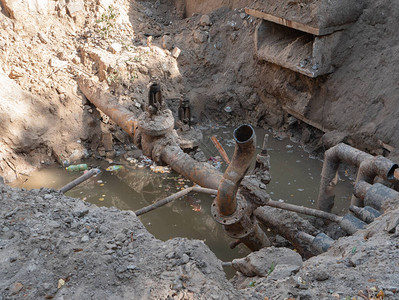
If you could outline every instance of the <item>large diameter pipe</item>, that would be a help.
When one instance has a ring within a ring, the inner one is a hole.
[[[394,163],[390,160],[384,157],[380,156],[376,156],[371,158],[364,161],[360,164],[355,184],[361,181],[366,182],[373,185],[376,175],[386,180],[392,180],[395,178],[394,175],[396,169],[398,169],[398,164]],[[364,206],[363,200],[353,195],[351,202],[351,205],[362,207]]]
[[[340,143],[325,152],[320,184],[319,193],[317,204],[318,209],[322,210],[326,212],[331,212],[334,202],[335,195],[334,191],[337,180],[337,173],[340,163],[342,162],[359,167],[362,162],[366,160],[371,159],[373,156],[343,143]]]
[[[235,150],[231,162],[227,168],[219,185],[217,198],[216,199],[216,204],[221,215],[226,216],[230,216],[236,211],[237,207],[236,193],[243,178],[248,170],[255,153],[256,138],[254,130],[251,125],[244,124],[235,129],[233,135],[236,142]]]
[[[109,101],[115,97],[109,93],[103,91],[98,83],[90,79],[82,77],[78,77],[77,82],[80,89],[86,97],[92,103],[105,114],[120,127],[133,138],[137,127],[137,123],[135,115],[130,111],[117,103],[116,99]]]
[[[207,188],[214,189],[218,190],[219,182],[222,180],[223,176],[219,171],[207,164],[201,163],[193,159],[187,154],[182,151],[180,147],[176,146],[166,146],[163,150],[161,154],[161,160],[171,167],[172,169],[199,185]]]
[[[365,206],[369,206],[379,211],[384,212],[389,206],[393,205],[397,205],[399,202],[399,192],[386,186],[379,183],[371,184],[363,181],[359,181],[355,186],[354,191],[354,195],[359,198],[363,200]]]

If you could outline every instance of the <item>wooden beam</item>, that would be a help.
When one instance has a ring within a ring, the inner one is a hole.
[[[250,15],[259,18],[275,23],[288,27],[304,32],[318,36],[327,35],[339,30],[347,28],[350,24],[345,24],[323,28],[315,27],[298,22],[290,20],[276,16],[260,11],[248,8],[245,8],[245,12]]]

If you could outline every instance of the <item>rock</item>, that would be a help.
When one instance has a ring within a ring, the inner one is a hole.
[[[81,238],[82,243],[83,242],[88,242],[90,240],[89,236],[85,235]]]
[[[199,21],[199,24],[202,26],[208,26],[212,25],[211,19],[210,19],[209,15],[205,15],[207,14],[203,15],[202,15]]]
[[[84,209],[78,209],[73,212],[73,215],[76,217],[81,218],[88,214],[89,212],[90,211],[86,208]]]
[[[185,264],[189,262],[189,256],[187,254],[183,254],[182,258],[182,262]]]
[[[6,12],[10,17],[15,19],[26,20],[28,15],[39,15],[43,16],[48,14],[49,4],[49,0],[21,0],[17,1],[13,0],[0,0],[0,2],[3,6]]]
[[[147,8],[144,12],[147,17],[152,17],[153,15],[153,14],[152,10],[151,10]]]
[[[70,1],[66,7],[67,9],[68,14],[72,17],[76,16],[79,12],[84,11],[84,4],[83,0],[73,0],[75,1]]]
[[[326,270],[322,268],[317,268],[319,269],[316,269],[313,275],[315,280],[320,281],[325,281],[325,280],[329,279],[330,276]]]
[[[13,295],[15,295],[19,293],[22,289],[23,288],[23,284],[19,282],[15,282],[11,287],[10,289],[10,293]]]
[[[112,151],[113,149],[113,141],[112,134],[110,133],[103,133],[102,138],[103,145],[104,147],[106,152],[108,151]]]
[[[131,156],[136,159],[139,159],[143,154],[142,150],[138,149],[134,150],[131,151]]]
[[[181,50],[177,47],[175,47],[172,51],[172,56],[176,59],[180,56]]]
[[[346,132],[342,132],[334,130],[329,132],[328,132],[323,135],[321,141],[323,146],[327,149],[332,147],[342,142],[345,142],[347,138],[348,134]]]
[[[53,68],[60,69],[65,68],[68,64],[68,62],[66,61],[60,60],[56,58],[51,58],[49,62],[49,65]]]
[[[16,79],[21,77],[25,74],[25,70],[19,67],[13,67],[9,75],[9,78],[12,79]]]
[[[289,265],[283,264],[279,264],[275,266],[273,271],[269,274],[270,279],[274,280],[278,280],[286,278],[298,272],[300,268],[300,266],[296,265]]]
[[[274,272],[278,265],[285,265],[278,268],[279,272],[278,277],[298,270],[302,265],[302,257],[296,252],[287,248],[282,248],[270,247],[268,248],[264,248],[250,254],[246,258],[234,259],[232,262],[234,268],[249,277],[258,276],[266,277]]]
[[[172,49],[173,45],[173,41],[171,37],[168,35],[164,35],[162,38],[161,43],[163,48],[168,50]]]
[[[45,35],[45,34],[41,32],[37,32],[39,33],[37,34],[40,41],[44,44],[48,44],[49,42],[49,41]]]
[[[193,33],[193,38],[194,42],[200,44],[206,42],[208,38],[208,35],[204,32],[199,30],[195,30]]]
[[[110,51],[115,54],[121,52],[122,50],[122,45],[118,43],[112,43],[110,47]]]
[[[75,56],[72,58],[72,62],[76,64],[80,64],[81,62],[81,58],[77,56]]]

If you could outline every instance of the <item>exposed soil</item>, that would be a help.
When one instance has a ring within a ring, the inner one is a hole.
[[[254,1],[131,1],[123,0],[57,1],[17,1],[0,0],[0,175],[8,182],[27,175],[31,170],[53,162],[68,163],[90,156],[111,158],[121,152],[132,150],[130,138],[106,116],[91,105],[78,88],[76,81],[78,74],[97,78],[126,108],[138,114],[144,110],[149,83],[160,82],[166,103],[176,115],[179,100],[184,97],[190,100],[194,123],[234,124],[247,122],[257,126],[274,128],[277,135],[287,131],[292,139],[307,145],[309,151],[322,151],[340,141],[344,141],[363,150],[399,159],[399,109],[398,103],[399,87],[398,35],[399,5],[397,1],[365,1],[362,13],[356,22],[343,31],[333,62],[335,70],[332,74],[313,79],[270,63],[259,61],[254,56],[253,34],[258,20],[245,14],[242,8]],[[389,211],[367,229],[353,236],[338,240],[327,253],[307,260],[297,274],[274,280],[270,277],[250,279],[238,276],[233,280],[235,288],[226,280],[220,263],[202,242],[179,239],[161,243],[149,234],[134,214],[113,209],[97,208],[48,190],[30,192],[1,186],[2,224],[0,234],[1,266],[0,299],[74,298],[113,299],[124,298],[147,299],[267,299],[346,299],[361,292],[371,298],[382,290],[386,299],[398,298],[398,263],[397,210]],[[290,107],[324,130],[316,129],[290,115],[285,107]]]

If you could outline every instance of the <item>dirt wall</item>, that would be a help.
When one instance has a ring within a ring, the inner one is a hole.
[[[222,7],[227,7],[231,9],[238,8],[242,8],[250,4],[253,1],[245,0],[218,0],[214,1],[210,0],[176,0],[176,6],[180,8],[184,13],[185,16],[188,17],[192,16],[194,13],[203,14],[207,14],[213,11]]]

